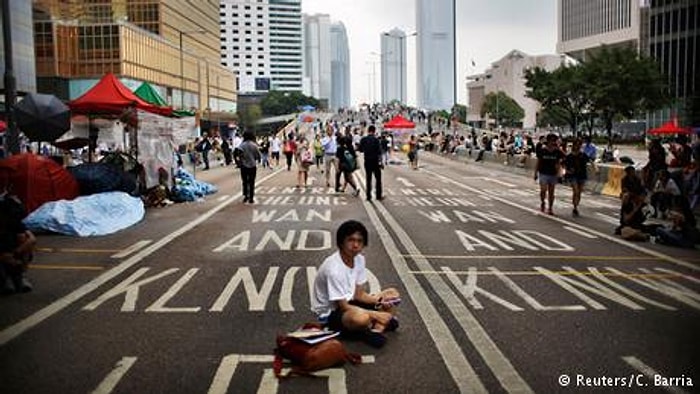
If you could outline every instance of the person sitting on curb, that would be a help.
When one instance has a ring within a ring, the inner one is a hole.
[[[339,250],[326,258],[319,268],[314,281],[312,299],[312,309],[319,321],[332,330],[341,332],[344,337],[358,337],[374,347],[382,347],[386,340],[384,332],[397,330],[399,322],[394,315],[399,298],[398,290],[389,287],[377,294],[368,294],[364,287],[367,282],[365,258],[361,253],[368,242],[368,231],[362,223],[351,219],[341,224],[336,233],[336,243]]]
[[[23,205],[17,198],[9,193],[7,184],[0,191],[0,293],[7,294],[18,292],[28,292],[33,289],[32,284],[24,277],[28,264],[32,259],[36,239],[32,232],[27,229],[22,222],[25,212]]]

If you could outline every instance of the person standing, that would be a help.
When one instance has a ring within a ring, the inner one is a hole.
[[[418,143],[417,139],[415,135],[411,135],[408,144],[408,151],[407,155],[409,160],[410,167],[414,170],[418,170],[418,163],[417,165],[418,157]]]
[[[577,218],[579,215],[578,207],[581,199],[583,188],[587,179],[587,164],[590,159],[584,152],[582,149],[582,142],[580,139],[576,139],[573,143],[571,152],[566,157],[565,161],[566,175],[565,175],[572,188],[572,200],[573,208],[572,215]]]
[[[197,146],[196,150],[201,152],[204,165],[204,170],[210,170],[209,157],[209,153],[212,149],[212,143],[210,138],[207,132],[205,132],[200,143]]]
[[[238,146],[237,150],[240,156],[240,170],[242,183],[243,197],[243,203],[254,203],[255,183],[257,168],[257,164],[261,157],[261,154],[258,146],[255,141],[255,137],[253,132],[248,130],[243,133],[243,142]]]
[[[539,150],[534,178],[537,182],[539,178],[540,192],[540,208],[541,212],[545,212],[545,198],[547,198],[548,206],[547,213],[553,216],[553,207],[555,187],[559,180],[559,172],[564,155],[558,145],[558,137],[554,134],[549,134],[546,138],[546,145]]]
[[[376,128],[374,125],[370,125],[367,130],[367,134],[361,140],[358,150],[364,154],[364,163],[366,179],[366,193],[367,201],[372,201],[372,177],[376,178],[375,183],[376,187],[376,191],[375,195],[377,200],[383,200],[381,171],[383,168],[381,161],[381,145],[379,139],[375,136]]]
[[[274,163],[275,167],[279,167],[280,155],[281,145],[282,145],[281,141],[278,135],[274,135],[274,136],[271,135],[268,140],[270,141],[270,146],[271,160],[274,160],[275,164]]]
[[[330,187],[331,171],[332,168],[337,180],[338,178],[338,161],[336,156],[337,150],[337,140],[332,126],[328,125],[326,132],[326,136],[323,137],[321,141],[324,150],[325,172],[326,187]],[[335,189],[338,190],[339,186],[336,182]]]
[[[298,173],[297,184],[297,188],[307,188],[308,172],[314,161],[311,149],[308,142],[304,136],[300,135],[296,144],[295,158],[297,165]]]

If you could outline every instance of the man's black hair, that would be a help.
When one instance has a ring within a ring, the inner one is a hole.
[[[341,224],[337,231],[336,236],[336,243],[339,248],[342,246],[346,238],[356,233],[360,233],[363,239],[364,246],[368,246],[368,233],[367,229],[361,222],[354,220],[348,220]]]
[[[376,127],[373,125],[371,125],[369,126],[367,131],[371,133],[375,132],[376,131]]]

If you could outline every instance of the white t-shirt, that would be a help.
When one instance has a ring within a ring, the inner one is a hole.
[[[325,259],[319,268],[314,282],[313,291],[311,299],[311,310],[319,316],[326,316],[332,312],[337,306],[336,301],[344,300],[348,301],[352,300],[357,285],[362,285],[367,281],[367,277],[365,267],[365,259],[363,255],[357,255],[354,259],[354,267],[351,268],[344,264],[338,251]]]
[[[281,142],[279,137],[275,136],[270,142],[270,151],[273,152],[280,152]]]

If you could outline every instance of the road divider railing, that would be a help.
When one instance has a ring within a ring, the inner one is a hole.
[[[594,163],[596,164],[588,166],[588,178],[585,187],[586,190],[592,193],[616,197],[620,196],[621,190],[621,181],[624,174],[624,165]],[[522,173],[524,176],[533,177],[537,160],[534,155],[508,155],[505,153],[498,153],[490,151],[484,151],[481,159],[485,163],[498,164],[516,173]],[[469,164],[480,165],[480,162],[475,161],[479,154],[479,150],[459,149],[454,153],[443,156],[462,162],[468,162]]]

